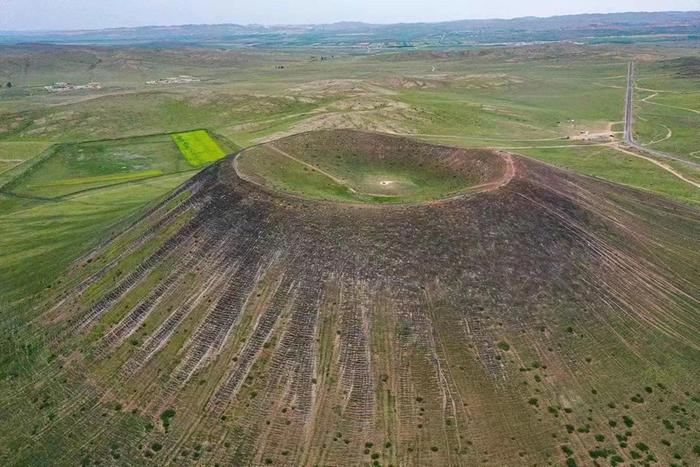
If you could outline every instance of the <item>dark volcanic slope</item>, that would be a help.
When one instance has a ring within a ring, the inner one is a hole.
[[[207,169],[120,236],[78,264],[62,284],[71,284],[44,314],[58,354],[28,387],[15,388],[24,400],[36,396],[38,401],[17,411],[2,406],[4,447],[0,447],[2,464],[42,460],[71,465],[86,459],[106,464],[297,465],[546,465],[563,465],[569,456],[582,465],[624,461],[697,464],[700,340],[700,212],[634,191],[567,173],[514,156],[515,177],[500,189],[420,206],[352,206],[304,200],[268,193],[236,177],[231,158]],[[53,417],[42,417],[41,397],[48,397]]]

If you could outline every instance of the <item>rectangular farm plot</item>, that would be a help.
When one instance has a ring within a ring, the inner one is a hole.
[[[226,154],[206,130],[197,130],[195,131],[173,134],[172,138],[179,149],[183,156],[192,167],[201,167],[223,158]]]
[[[24,197],[35,198],[57,198],[81,192],[123,183],[131,183],[173,173],[194,172],[189,164],[184,160],[168,134],[81,143],[59,145],[48,157],[37,162],[27,171],[9,180],[5,187],[5,191]]]

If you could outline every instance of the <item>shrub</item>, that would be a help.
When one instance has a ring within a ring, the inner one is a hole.
[[[164,429],[167,431],[176,412],[172,409],[168,409],[161,413],[160,418]]]
[[[649,448],[646,444],[642,442],[639,442],[635,444],[635,446],[636,448],[643,452],[645,452],[649,450]]]
[[[589,451],[590,458],[596,459],[601,457],[603,458],[607,458],[609,454],[606,450],[602,449],[598,449]]]
[[[503,341],[502,341],[497,344],[498,348],[504,351],[509,351],[510,349],[510,345],[507,343]]]

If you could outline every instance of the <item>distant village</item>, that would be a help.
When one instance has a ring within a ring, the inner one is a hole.
[[[174,77],[164,78],[156,80],[151,80],[146,82],[147,85],[164,85],[181,84],[192,83],[201,81],[199,78],[187,75],[179,75],[181,76]]]
[[[71,83],[65,82],[57,82],[51,85],[45,86],[43,88],[49,92],[56,93],[79,90],[97,90],[102,89],[101,84],[96,82],[92,82],[82,85],[76,85]]]

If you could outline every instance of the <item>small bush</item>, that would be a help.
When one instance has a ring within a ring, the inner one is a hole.
[[[510,349],[510,345],[506,342],[502,341],[497,344],[498,348],[502,350],[503,351],[509,351]]]
[[[646,444],[642,442],[639,442],[635,444],[635,446],[636,448],[643,452],[645,452],[649,450],[649,448]]]
[[[589,453],[590,457],[594,459],[601,458],[607,458],[609,455],[608,451],[603,449],[595,449],[597,450],[593,450],[589,451]]]
[[[160,417],[162,420],[171,419],[176,415],[176,413],[174,409],[168,409],[163,412],[162,412]]]

